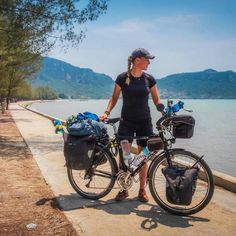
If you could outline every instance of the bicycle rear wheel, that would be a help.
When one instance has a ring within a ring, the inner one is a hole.
[[[204,160],[200,160],[197,165],[200,169],[197,180],[195,192],[193,196],[192,201],[190,205],[179,205],[173,204],[168,201],[166,197],[166,181],[165,177],[162,172],[162,168],[168,165],[167,160],[164,153],[163,155],[157,158],[152,164],[150,171],[149,181],[149,185],[150,191],[154,199],[162,208],[171,213],[177,215],[187,215],[194,214],[198,212],[208,205],[213,195],[214,189],[214,179],[212,173],[210,169]],[[186,167],[191,167],[200,157],[190,152],[183,150],[177,150],[172,150],[173,155],[171,158],[172,162],[175,166]]]
[[[109,193],[112,189],[115,183],[116,177],[118,170],[117,164],[115,160],[110,153],[106,151],[100,146],[96,145],[95,148],[95,157],[89,168],[86,170],[75,170],[67,167],[67,172],[70,183],[75,191],[80,195],[86,198],[95,200],[103,197]]]

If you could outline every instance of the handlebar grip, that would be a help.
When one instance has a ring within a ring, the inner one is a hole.
[[[157,111],[162,112],[164,111],[165,107],[161,102],[160,104],[158,104],[156,105]]]
[[[106,124],[114,124],[121,120],[121,118],[119,117],[117,118],[107,118],[102,121]]]

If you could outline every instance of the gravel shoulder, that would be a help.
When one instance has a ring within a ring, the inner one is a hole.
[[[34,159],[33,158],[30,150],[24,141],[8,110],[5,114],[0,114],[0,190],[0,236],[9,235],[77,235],[75,230],[62,211],[57,208],[57,202],[50,188],[46,183]],[[36,228],[30,229],[26,228],[32,223],[36,225]]]

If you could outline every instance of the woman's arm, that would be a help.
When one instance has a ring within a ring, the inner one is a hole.
[[[112,96],[111,97],[108,104],[105,113],[100,116],[100,120],[103,120],[107,118],[107,117],[110,113],[113,108],[116,104],[120,94],[121,88],[118,84],[115,84],[115,85]]]
[[[162,113],[163,116],[164,114],[164,108],[165,108],[159,96],[159,92],[158,91],[157,86],[153,86],[150,90],[154,104],[155,104],[158,111]]]
[[[161,98],[160,100],[159,93],[157,87],[158,86],[152,86],[152,88],[150,90],[152,98],[153,101],[155,105],[160,104],[162,103]]]

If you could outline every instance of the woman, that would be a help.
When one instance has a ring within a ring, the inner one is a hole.
[[[122,91],[123,99],[123,104],[121,114],[121,119],[118,131],[118,134],[122,136],[139,136],[150,136],[153,132],[150,111],[148,104],[149,93],[151,93],[153,101],[155,105],[161,104],[161,99],[159,97],[155,79],[150,75],[142,71],[146,71],[150,63],[150,59],[156,58],[143,48],[138,48],[132,52],[128,59],[128,71],[121,74],[116,78],[113,94],[109,101],[106,111],[99,117],[103,121],[110,113],[113,108],[116,104],[120,94]],[[147,165],[146,163],[140,171],[140,181],[139,200],[142,202],[148,202],[148,197],[145,189],[147,174]],[[128,197],[128,190],[123,190],[118,193],[115,200],[120,201]],[[139,154],[147,144],[147,140],[137,140]],[[133,140],[129,140],[130,144],[131,144]]]

